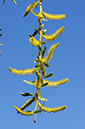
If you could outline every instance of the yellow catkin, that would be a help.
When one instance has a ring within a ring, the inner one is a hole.
[[[33,46],[41,45],[39,44],[41,43],[37,40],[32,36],[32,38],[31,36],[29,40],[30,42]]]
[[[49,61],[50,60],[51,60],[53,53],[53,52],[59,44],[58,42],[57,44],[51,45],[50,50],[49,48],[48,55],[47,56],[41,59],[41,62],[45,63]]]
[[[27,16],[27,15],[32,9],[36,7],[39,1],[35,2],[34,2],[27,7],[25,12],[23,16],[23,17]]]
[[[23,70],[12,69],[10,66],[9,69],[13,74],[20,75],[26,75],[33,74],[35,72],[36,68],[29,69]]]
[[[58,81],[54,81],[56,82],[46,80],[42,80],[42,83],[48,83],[47,87],[48,86],[49,87],[54,87],[55,85],[55,87],[61,84],[63,84],[69,81],[69,79],[67,78],[65,79],[60,80]]]
[[[33,102],[35,101],[35,97],[33,97],[26,102],[26,103],[21,106],[20,110],[23,110],[27,107]]]
[[[16,106],[13,107],[17,110],[17,111],[23,115],[29,116],[34,114],[34,111],[23,111]]]
[[[58,14],[54,15],[56,14],[51,14],[44,12],[42,12],[43,15],[46,19],[51,20],[60,20],[66,17],[66,15],[64,14]]]
[[[50,108],[42,106],[38,101],[38,104],[41,110],[46,111],[44,112],[52,113],[53,111],[53,113],[64,110],[67,106],[66,105],[53,108]]]
[[[11,0],[16,4],[17,4],[15,0]]]
[[[3,44],[0,44],[1,47]]]
[[[45,40],[50,41],[54,40],[63,32],[64,28],[64,26],[63,26],[60,28],[52,34],[48,35],[42,35],[42,36]]]

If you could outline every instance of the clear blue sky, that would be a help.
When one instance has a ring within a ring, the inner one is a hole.
[[[43,22],[45,30],[47,28],[47,33],[51,34],[60,27],[64,25],[65,27],[64,31],[61,36],[58,37],[55,41],[51,42],[47,42],[48,50],[51,44],[55,43],[60,42],[60,44],[56,50],[55,50],[53,58],[50,63],[50,68],[46,69],[47,73],[52,72],[55,74],[49,79],[55,81],[59,80],[63,78],[69,78],[69,82],[56,88],[42,88],[41,93],[42,93],[42,97],[46,97],[49,101],[44,105],[50,107],[54,107],[63,105],[67,105],[67,109],[61,112],[49,114],[44,112],[37,116],[37,123],[33,124],[34,116],[26,117],[27,116],[18,115],[16,111],[13,107],[15,105],[19,107],[29,99],[23,97],[18,93],[23,92],[28,92],[35,93],[36,89],[32,86],[26,84],[23,80],[35,80],[36,76],[34,74],[30,76],[23,76],[13,75],[7,68],[10,67],[20,69],[24,69],[34,67],[34,59],[37,57],[30,56],[29,53],[33,54],[37,54],[37,48],[31,45],[28,38],[28,34],[32,34],[33,30],[30,23],[32,23],[34,28],[38,28],[38,23],[35,16],[31,12],[27,17],[23,18],[23,15],[27,6],[33,1],[31,0],[17,0],[18,5],[16,5],[10,0],[6,0],[5,4],[2,7],[2,0],[0,0],[0,28],[2,29],[3,35],[0,39],[0,43],[4,43],[4,45],[0,47],[1,51],[3,55],[0,58],[0,128],[3,129],[85,129],[85,71],[85,0],[43,0],[43,10],[49,13],[66,13],[66,18],[60,21],[53,21]],[[30,106],[33,110],[34,105]],[[38,12],[37,10],[34,11]]]

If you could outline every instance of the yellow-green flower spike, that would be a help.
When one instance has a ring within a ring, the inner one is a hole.
[[[67,106],[66,105],[53,108],[50,108],[42,106],[38,101],[38,104],[41,110],[46,111],[44,112],[52,113],[53,111],[53,113],[64,110]]]
[[[48,35],[42,35],[42,36],[45,40],[50,41],[54,40],[63,32],[64,28],[64,26],[63,26],[60,28],[52,34]]]
[[[30,11],[36,7],[39,1],[35,2],[34,2],[28,6],[23,16],[23,17],[27,16],[27,15]]]
[[[46,19],[51,20],[60,20],[66,17],[66,15],[64,14],[58,14],[54,15],[56,14],[51,14],[44,12],[42,12],[43,15]]]
[[[1,47],[3,44],[0,44]]]
[[[31,36],[29,40],[30,42],[33,46],[37,46],[40,45],[40,42],[37,40],[32,36],[32,38]]]
[[[69,82],[69,79],[67,78],[65,79],[63,79],[58,81],[52,82],[54,81],[42,80],[43,85],[44,83],[48,83],[48,85],[46,86],[50,87],[54,87],[58,86],[67,82]]]
[[[11,0],[16,4],[17,4],[15,0]]]
[[[17,110],[17,111],[23,115],[29,116],[34,114],[34,111],[23,111],[16,106],[13,107]]]
[[[52,59],[53,53],[53,52],[59,44],[58,42],[57,44],[51,45],[51,46],[48,52],[48,55],[40,60],[41,62],[45,63]]]
[[[13,74],[20,75],[26,75],[33,74],[36,70],[38,68],[34,68],[23,70],[12,69],[10,66],[9,69]]]

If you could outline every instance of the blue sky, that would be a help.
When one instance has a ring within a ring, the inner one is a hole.
[[[28,38],[28,34],[32,34],[33,30],[30,23],[32,23],[34,28],[38,28],[38,23],[35,16],[31,13],[26,17],[23,18],[23,15],[27,6],[33,1],[31,0],[17,0],[18,5],[16,5],[10,0],[6,0],[5,4],[2,7],[2,0],[0,2],[0,27],[2,30],[3,35],[0,39],[0,43],[4,43],[4,45],[0,47],[2,54],[0,57],[0,128],[3,129],[25,129],[23,128],[42,129],[85,129],[85,108],[84,110],[85,104],[85,65],[85,0],[70,0],[72,1],[64,0],[43,0],[43,11],[50,13],[56,13],[54,14],[64,13],[66,14],[66,18],[60,21],[53,21],[43,22],[44,26],[44,29],[47,29],[47,34],[50,34],[62,26],[65,26],[64,32],[53,42],[47,42],[47,51],[50,46],[54,43],[60,42],[60,44],[56,50],[55,49],[54,55],[52,59],[49,64],[50,64],[50,68],[47,68],[46,71],[47,73],[52,72],[55,74],[49,80],[56,81],[65,78],[69,78],[69,82],[56,88],[41,88],[42,97],[46,97],[49,101],[44,105],[50,107],[54,107],[63,105],[67,105],[67,109],[61,112],[49,114],[44,112],[37,116],[37,123],[33,124],[34,116],[27,117],[21,115],[17,115],[17,113],[13,107],[15,105],[19,107],[30,98],[23,98],[19,93],[22,92],[28,92],[35,93],[36,89],[32,86],[26,84],[23,80],[35,80],[36,78],[35,74],[28,76],[23,76],[13,75],[7,68],[10,67],[19,69],[23,69],[30,68],[34,67],[34,59],[37,57],[30,56],[29,53],[33,54],[37,54],[37,48],[31,45]],[[33,110],[34,105],[30,106]],[[39,11],[35,9],[36,13]],[[38,38],[38,36],[35,37]]]

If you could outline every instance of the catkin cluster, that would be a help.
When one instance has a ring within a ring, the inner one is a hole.
[[[60,20],[65,18],[67,16],[64,14],[51,14],[43,12],[42,5],[43,0],[35,0],[33,3],[29,4],[29,5],[26,9],[25,13],[24,13],[23,17],[28,16],[29,13],[33,13],[37,18],[38,23],[39,21],[39,25],[38,29],[33,28],[33,34],[29,34],[29,41],[31,44],[33,46],[37,48],[38,52],[36,59],[34,60],[35,66],[35,67],[30,69],[30,68],[22,70],[12,69],[10,66],[9,69],[13,74],[20,75],[30,75],[34,73],[36,74],[36,78],[35,81],[22,80],[26,83],[30,85],[32,85],[36,88],[36,92],[35,94],[26,92],[27,93],[19,93],[23,96],[27,97],[31,96],[32,98],[27,100],[21,107],[22,108],[19,108],[16,106],[13,107],[17,110],[18,115],[20,112],[20,114],[28,116],[35,114],[34,121],[35,123],[36,121],[36,114],[41,113],[43,111],[51,113],[54,112],[54,113],[60,111],[64,110],[67,106],[66,105],[53,108],[45,107],[44,105],[47,100],[48,102],[48,99],[44,98],[42,98],[40,89],[43,87],[56,87],[69,81],[69,79],[68,78],[62,79],[58,81],[51,81],[44,79],[50,77],[54,74],[52,73],[46,73],[46,67],[50,67],[50,65],[48,64],[50,61],[52,59],[54,50],[58,47],[60,43],[59,42],[51,45],[48,52],[46,56],[45,55],[45,54],[47,47],[46,45],[48,41],[52,41],[56,39],[62,33],[64,29],[64,26],[61,27],[53,33],[49,35],[45,35],[46,31],[47,30],[43,29],[44,25],[42,23],[43,20],[47,22],[47,20]],[[23,111],[27,108],[29,108],[29,106],[34,102],[36,102],[35,107],[33,111]],[[40,10],[38,14],[32,10],[37,7],[39,6]],[[39,35],[39,39],[36,39],[35,35]],[[39,100],[43,101],[42,105]],[[17,1],[13,0],[15,4],[17,3],[15,2]]]

